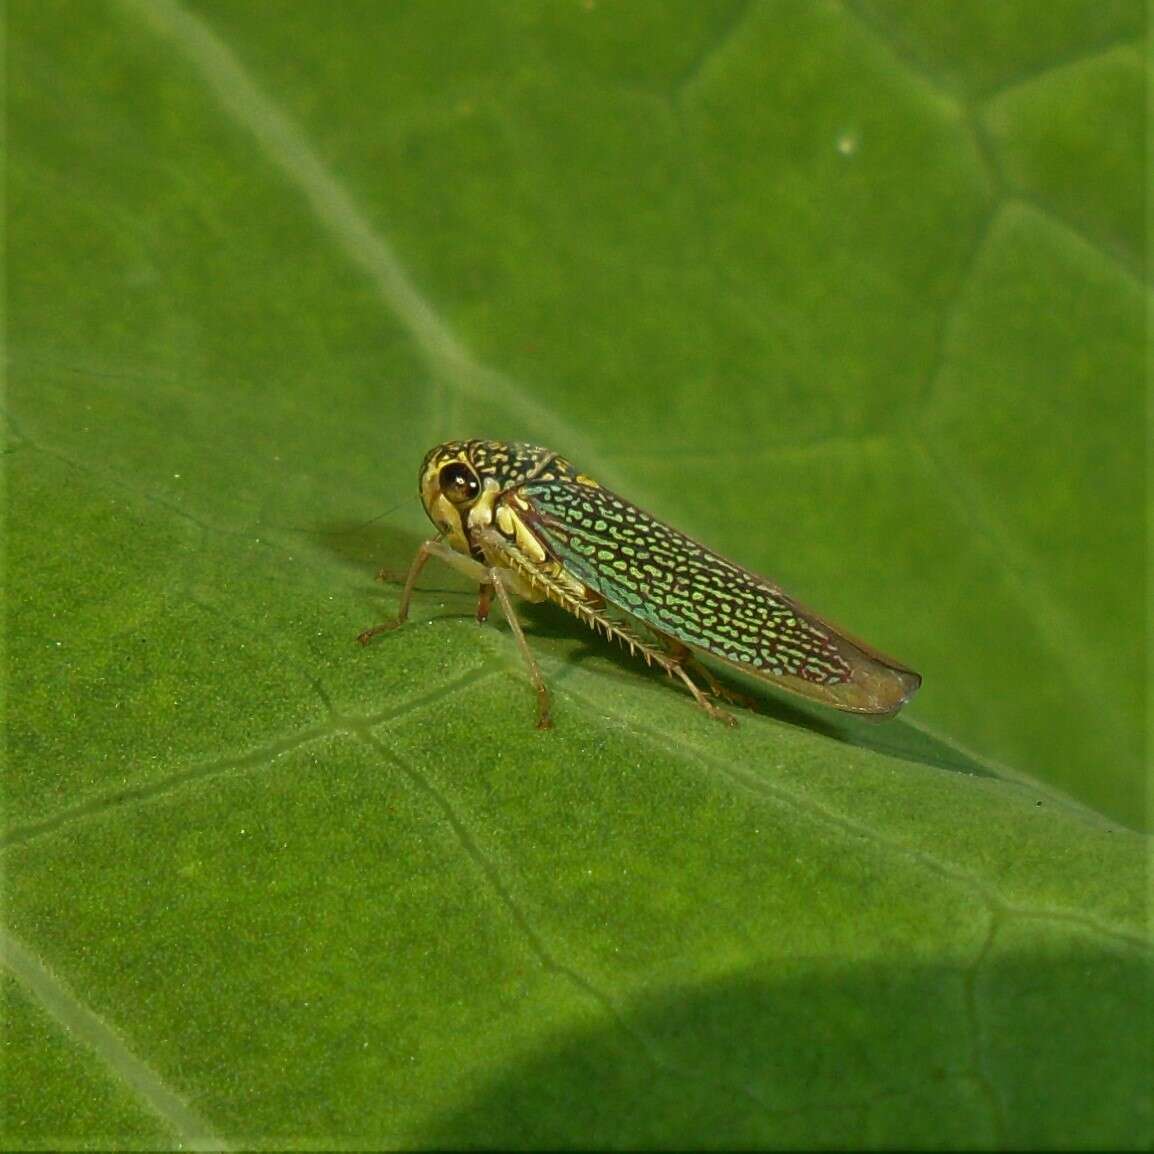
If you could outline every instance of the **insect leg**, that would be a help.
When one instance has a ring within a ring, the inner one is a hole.
[[[537,729],[547,729],[552,727],[549,692],[536,662],[533,656],[513,607],[499,569],[488,569],[488,581],[495,593],[527,665],[538,699],[538,710]]]
[[[725,710],[709,701],[699,687],[688,675],[685,666],[696,663],[690,650],[680,642],[645,623],[646,627],[665,648],[661,648],[645,640],[619,622],[612,620],[599,609],[587,604],[581,607],[582,612],[569,608],[595,630],[600,627],[608,637],[615,637],[628,647],[632,653],[638,653],[649,663],[661,668],[671,677],[678,677],[690,691],[698,705],[712,718],[733,726],[737,725],[736,719]],[[707,672],[704,679],[710,680]]]
[[[479,587],[478,592],[478,601],[476,611],[476,620],[480,623],[484,623],[487,619],[490,611],[493,588],[492,584],[487,582],[482,582]]]
[[[683,662],[670,658],[667,670],[671,675],[676,674],[689,689],[697,703],[711,718],[723,722],[732,728],[737,726],[737,719],[727,711],[709,701],[701,690],[689,676],[684,667]]]
[[[363,645],[376,635],[397,628],[407,620],[412,593],[417,579],[427,561],[434,556],[466,575],[485,585],[487,569],[483,565],[458,553],[442,543],[438,538],[424,541],[418,550],[410,567],[401,596],[396,619],[365,630],[356,639]]]
[[[737,721],[731,714],[710,702],[689,675],[690,668],[700,676],[713,696],[737,704],[744,704],[748,699],[724,686],[702,665],[697,661],[689,648],[675,638],[660,631],[647,623],[646,627],[666,648],[667,654],[661,664],[671,676],[676,674],[689,688],[698,704],[712,717],[731,726],[737,726]]]
[[[706,685],[711,695],[726,702],[756,711],[757,703],[754,699],[739,691],[723,684],[705,665],[698,660],[689,647],[675,638],[649,626],[650,630],[665,644],[671,655],[686,671],[696,674]]]

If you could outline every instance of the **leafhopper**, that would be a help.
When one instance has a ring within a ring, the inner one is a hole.
[[[922,684],[920,674],[842,631],[795,600],[775,584],[726,559],[605,488],[551,450],[520,443],[468,439],[436,445],[423,459],[419,481],[422,503],[439,534],[419,547],[405,581],[396,620],[362,632],[360,642],[405,623],[415,583],[426,562],[434,556],[478,583],[477,618],[485,622],[494,596],[508,621],[537,692],[537,727],[551,727],[549,692],[514,609],[512,594],[537,603],[548,599],[682,683],[706,714],[732,725],[737,722],[716,700],[741,701],[743,696],[722,685],[694,656],[694,650],[788,691],[846,712],[892,717]]]

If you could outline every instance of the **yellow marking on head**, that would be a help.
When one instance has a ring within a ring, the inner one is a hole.
[[[426,509],[430,518],[442,533],[446,541],[454,550],[466,554],[470,553],[469,541],[466,535],[460,510],[455,507],[445,496],[438,492],[429,500],[425,500]]]
[[[426,463],[420,481],[420,495],[427,514],[443,535],[444,539],[455,551],[468,555],[471,551],[462,509],[454,505],[442,491],[440,481],[441,470],[450,463],[457,462],[469,465],[467,456],[460,442],[450,442],[431,452],[426,458]]]

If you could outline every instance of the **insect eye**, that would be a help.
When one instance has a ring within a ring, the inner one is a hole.
[[[442,492],[455,505],[467,504],[476,498],[480,490],[480,486],[476,476],[469,467],[459,462],[452,462],[440,470],[439,481]]]

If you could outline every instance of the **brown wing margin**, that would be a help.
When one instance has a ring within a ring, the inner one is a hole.
[[[849,679],[834,683],[811,682],[790,674],[771,674],[722,657],[708,650],[701,650],[711,657],[758,680],[762,680],[803,697],[846,712],[883,717],[895,716],[922,685],[921,675],[814,613],[775,587],[775,593],[788,601],[796,614],[824,633],[836,647],[851,671]]]

